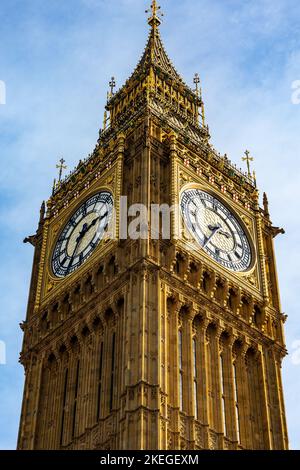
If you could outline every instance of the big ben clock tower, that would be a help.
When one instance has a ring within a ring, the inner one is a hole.
[[[150,34],[143,56],[132,75],[118,92],[114,93],[114,79],[105,112],[104,125],[93,153],[69,175],[57,183],[47,204],[42,206],[38,229],[35,235],[27,239],[35,250],[26,321],[22,325],[24,336],[21,361],[25,369],[25,385],[18,443],[20,449],[288,449],[288,442],[280,366],[286,353],[283,331],[285,317],[281,311],[273,241],[280,230],[271,224],[266,194],[261,208],[254,176],[249,172],[241,173],[226,156],[218,154],[211,144],[197,74],[195,78],[196,91],[189,88],[175,70],[166,53],[160,37],[160,9],[154,0],[149,13]],[[156,233],[151,227],[154,207],[170,208],[170,234],[166,236],[160,224]],[[146,218],[140,225],[140,236],[130,236],[129,223],[137,213],[136,207],[143,207]]]

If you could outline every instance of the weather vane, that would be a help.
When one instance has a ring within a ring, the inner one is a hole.
[[[60,163],[56,165],[56,168],[59,169],[59,176],[58,181],[61,182],[63,170],[67,169],[67,166],[65,164],[66,162],[62,157],[59,162]]]
[[[250,162],[254,161],[254,158],[250,156],[250,153],[247,149],[245,152],[246,157],[244,157],[243,156],[242,161],[246,161],[247,165],[248,175],[251,179],[252,176],[250,166]]]
[[[163,17],[165,15],[159,10],[161,10],[161,6],[159,6],[156,0],[152,0],[152,3],[150,9],[148,9],[144,12],[148,13],[146,14],[151,13],[151,15],[148,19],[148,24],[154,28],[155,28],[161,24],[161,21],[159,17]]]

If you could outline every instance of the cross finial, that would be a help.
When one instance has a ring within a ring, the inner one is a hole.
[[[248,175],[251,179],[252,176],[250,166],[250,162],[254,161],[253,157],[250,156],[250,153],[247,149],[245,152],[246,157],[244,157],[243,156],[242,161],[246,161],[247,165]]]
[[[110,83],[109,81],[110,91],[111,96],[115,95],[114,94],[114,89],[116,86],[116,84],[115,77],[112,77]]]
[[[202,97],[202,89],[200,83],[200,77],[198,73],[196,73],[194,77],[193,81],[196,86],[195,92],[198,98],[200,99],[201,103],[201,108],[202,122],[203,128],[205,125],[205,108],[204,103]]]
[[[193,81],[196,86],[196,87],[195,91],[198,97],[200,97],[200,90],[199,86],[200,82],[200,78],[198,73],[196,73],[194,77]]]
[[[156,0],[152,0],[151,8],[146,10],[147,15],[149,13],[151,13],[151,15],[148,19],[148,24],[154,29],[155,29],[161,24],[161,20],[160,17],[164,16],[162,12],[161,14],[161,8],[158,4]]]
[[[59,177],[58,181],[61,182],[63,170],[68,168],[66,167],[68,166],[64,165],[66,162],[62,157],[59,162],[60,163],[56,165],[56,168],[59,169]]]

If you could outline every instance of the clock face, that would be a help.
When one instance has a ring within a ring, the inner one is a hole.
[[[250,267],[252,262],[252,254],[249,240],[242,225],[236,217],[220,200],[208,193],[197,189],[192,189],[183,192],[181,199],[181,210],[187,227],[195,239],[200,245],[213,259],[226,268],[232,271],[239,272],[247,271]]]
[[[91,255],[103,237],[112,216],[113,206],[113,196],[108,192],[99,192],[89,199],[77,209],[63,229],[56,244],[53,254],[52,261],[52,269],[54,274],[58,277],[64,277],[70,274],[79,268]]]

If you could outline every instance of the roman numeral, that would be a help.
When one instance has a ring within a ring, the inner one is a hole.
[[[63,257],[65,258],[61,261],[61,265],[64,266],[68,259],[67,257]]]

